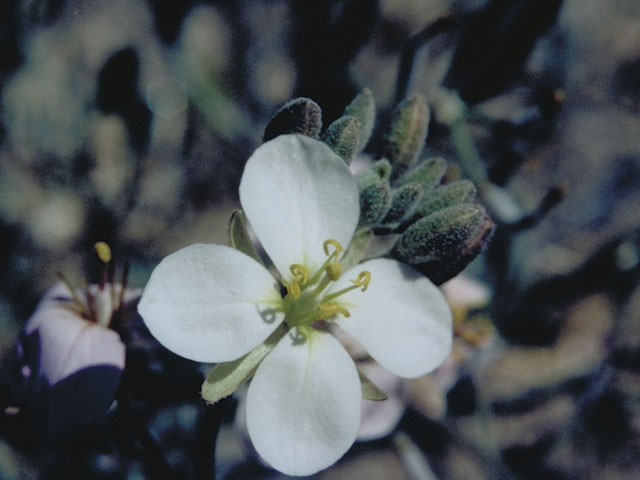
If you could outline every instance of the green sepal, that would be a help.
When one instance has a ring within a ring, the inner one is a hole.
[[[360,219],[359,224],[362,226],[374,225],[383,219],[389,210],[392,202],[392,194],[390,186],[387,181],[383,181],[371,184],[364,188],[360,193]]]
[[[357,369],[361,384],[362,390],[362,398],[364,399],[376,401],[385,401],[388,397],[385,392],[384,392],[378,387],[358,368]]]
[[[308,98],[300,97],[287,102],[274,116],[266,127],[263,137],[263,141],[265,142],[283,134],[298,133],[314,138],[318,139],[322,126],[322,112],[320,106],[315,102]]]
[[[355,117],[358,121],[360,125],[359,134],[359,139],[356,153],[362,151],[368,142],[371,136],[375,122],[375,102],[370,89],[364,88],[351,102],[344,110],[344,114]]]
[[[441,182],[447,170],[447,163],[442,157],[434,157],[421,161],[399,178],[394,184],[394,185],[398,186],[413,182],[419,182],[422,186],[425,192],[435,189]]]
[[[250,379],[254,374],[259,364],[278,342],[289,330],[282,324],[260,345],[239,359],[229,362],[220,363],[214,366],[207,376],[202,386],[201,393],[202,398],[208,403],[212,404],[234,393],[242,384]]]
[[[399,104],[392,120],[389,133],[386,137],[381,157],[388,158],[394,168],[392,178],[396,178],[416,161],[423,148],[426,138],[429,120],[429,109],[423,97],[415,96]]]
[[[471,202],[475,198],[476,192],[476,188],[472,181],[465,180],[459,180],[439,187],[429,194],[424,196],[421,201],[415,213],[421,217],[429,216],[432,213],[454,205]]]
[[[417,221],[405,231],[395,245],[391,253],[392,257],[400,261],[411,264],[419,264],[454,255],[463,247],[466,241],[473,237],[485,220],[486,212],[482,206],[474,204],[463,204],[452,206],[434,213]]]
[[[373,237],[373,232],[369,229],[365,228],[357,231],[354,235],[340,262],[341,262],[344,271],[348,270],[359,263],[363,258],[371,240]]]
[[[407,184],[395,189],[392,192],[391,204],[387,214],[382,221],[383,224],[391,224],[399,222],[411,215],[415,207],[420,200],[423,193],[422,185],[414,181],[413,183]]]
[[[339,156],[349,164],[358,150],[360,125],[359,121],[354,116],[345,115],[331,123],[322,136],[324,142]]]
[[[246,229],[245,216],[243,210],[237,209],[232,214],[230,219],[228,232],[230,245],[237,250],[253,258],[260,263],[263,263]]]

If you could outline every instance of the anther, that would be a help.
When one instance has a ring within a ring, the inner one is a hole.
[[[343,271],[341,263],[337,262],[332,262],[328,264],[325,270],[328,276],[331,280],[331,281],[335,281],[339,279]]]
[[[343,251],[343,248],[340,243],[336,240],[332,239],[327,239],[323,244],[324,253],[328,256],[333,255],[336,257]],[[329,247],[330,245],[334,247],[335,249],[333,253],[331,255],[329,252]]]
[[[320,303],[317,308],[322,311],[316,318],[316,320],[324,320],[329,318],[337,314],[340,314],[347,318],[350,317],[350,312],[345,308],[334,302],[328,302],[326,303]]]
[[[287,290],[288,294],[294,299],[298,299],[300,297],[301,291],[300,287],[296,280],[297,279],[295,279],[290,282],[283,280],[282,281],[283,284]]]
[[[308,277],[311,271],[306,267],[300,264],[293,264],[290,266],[290,270],[294,277],[294,282],[298,283],[302,286],[306,285],[308,281]]]
[[[361,291],[363,292],[367,290],[368,287],[370,282],[371,276],[370,272],[366,271],[362,271],[358,276],[356,280],[351,280],[352,284],[359,287],[362,287]]]
[[[99,259],[105,264],[110,262],[112,257],[111,253],[111,249],[107,243],[103,241],[100,241],[94,244],[94,249],[96,252]]]

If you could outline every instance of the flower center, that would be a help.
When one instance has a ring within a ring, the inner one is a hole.
[[[364,292],[368,287],[371,276],[368,271],[361,272],[356,279],[351,280],[352,285],[328,294],[324,293],[329,285],[341,277],[343,269],[338,259],[344,248],[335,240],[329,239],[324,242],[323,247],[327,258],[321,267],[315,272],[300,264],[293,264],[289,267],[293,277],[290,281],[282,281],[287,291],[284,301],[284,307],[286,314],[285,321],[289,327],[308,325],[317,320],[327,320],[339,314],[350,318],[350,312],[342,305],[335,300],[349,291],[360,288]]]
[[[114,282],[114,273],[112,263],[111,248],[104,242],[98,242],[93,246],[101,266],[100,284],[88,286],[83,292],[84,298],[78,295],[78,291],[68,279],[62,273],[57,274],[66,285],[72,296],[72,301],[69,307],[87,320],[107,327],[111,325],[115,315],[118,314],[124,302],[124,295],[128,273],[128,264],[125,265],[120,285]]]

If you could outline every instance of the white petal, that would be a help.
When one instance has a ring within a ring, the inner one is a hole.
[[[357,187],[344,161],[334,153],[323,143],[301,135],[281,135],[258,148],[247,161],[240,186],[240,199],[245,212],[260,241],[276,267],[286,280],[291,280],[290,266],[296,262],[314,270],[320,267],[326,258],[323,251],[323,242],[328,239],[335,239],[347,248],[359,219],[359,204]]]
[[[251,350],[268,337],[282,321],[284,315],[274,310],[280,305],[281,297],[275,280],[263,266],[243,253],[226,246],[197,244],[182,249],[168,256],[155,268],[141,298],[138,309],[152,335],[167,348],[177,354],[193,360],[205,362],[219,362],[235,360]]]
[[[40,355],[41,372],[52,385],[83,368],[100,365],[111,365],[124,370],[125,358],[125,347],[116,331],[85,320],[69,308],[71,295],[64,283],[58,283],[49,290],[26,325],[27,334],[38,329],[41,350]]]
[[[353,361],[335,338],[327,333],[313,331],[312,336],[302,342],[293,332],[284,337],[260,365],[249,387],[247,401],[247,426],[253,444],[260,455],[277,470],[290,475],[310,475],[333,464],[346,452],[355,440],[360,420],[361,390],[358,375]]]
[[[426,278],[406,265],[390,259],[375,259],[363,263],[344,273],[340,281],[333,286],[332,292],[350,285],[349,279],[354,279],[360,271],[369,271],[372,276],[366,292],[356,289],[336,299],[350,311],[351,317],[338,316],[335,321],[340,327],[355,338],[381,365],[397,375],[408,378],[420,376],[434,370],[450,352],[452,341],[452,321],[450,309],[439,289]]]

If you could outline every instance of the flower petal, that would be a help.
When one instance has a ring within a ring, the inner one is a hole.
[[[292,276],[288,268],[295,263],[302,264],[313,270],[319,268],[326,259],[323,250],[323,242],[328,239],[335,239],[347,248],[357,225],[359,214],[359,202],[356,184],[344,161],[323,143],[301,135],[281,135],[258,148],[247,161],[240,186],[240,200],[247,217],[263,246],[278,270],[288,282]]]
[[[71,295],[66,286],[60,282],[49,290],[28,322],[25,328],[27,335],[38,329],[40,341],[40,373],[45,376],[51,385],[84,368],[101,365],[113,366],[123,371],[125,362],[125,346],[116,332],[100,325],[85,320],[77,313],[70,309]]]
[[[284,337],[260,365],[249,387],[247,401],[247,427],[254,446],[260,455],[277,470],[290,475],[310,475],[333,464],[346,452],[355,440],[360,420],[361,396],[360,383],[354,363],[339,342],[331,335],[309,329],[311,335],[303,338],[296,329]]]
[[[248,352],[265,340],[280,324],[284,315],[276,310],[280,304],[281,297],[275,280],[263,266],[243,253],[226,246],[197,244],[182,249],[168,256],[155,268],[141,298],[138,309],[152,335],[165,347],[183,357],[202,362],[221,362],[234,360]]]
[[[434,370],[450,352],[452,341],[452,319],[449,307],[439,289],[425,277],[402,263],[388,259],[375,259],[363,263],[346,272],[331,290],[336,291],[349,285],[349,279],[355,278],[360,271],[369,271],[371,275],[369,287],[364,293],[359,288],[335,299],[352,313],[349,318],[338,316],[334,322],[358,341],[376,361],[393,373],[408,378],[420,376]]]

